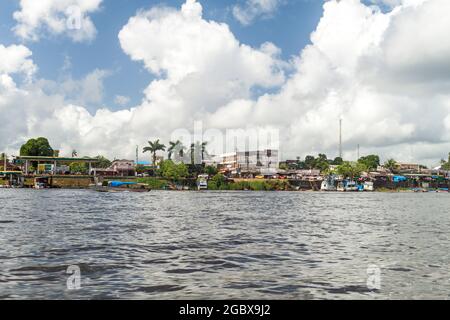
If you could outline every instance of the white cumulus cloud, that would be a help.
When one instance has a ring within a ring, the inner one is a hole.
[[[22,73],[29,77],[30,77],[36,72],[37,68],[31,59],[32,53],[28,48],[22,45],[13,45],[6,47],[0,44],[0,75],[5,75],[17,73]]]
[[[130,97],[121,95],[116,95],[114,101],[116,104],[123,107],[127,105],[130,101],[131,100]]]
[[[269,42],[255,49],[238,41],[226,24],[205,20],[202,16],[202,7],[197,1],[189,0],[180,9],[160,7],[138,13],[120,30],[119,39],[124,52],[142,65],[156,77],[145,90],[142,103],[132,108],[114,112],[103,108],[91,114],[83,104],[69,103],[63,94],[46,94],[37,83],[17,86],[10,76],[10,72],[25,72],[29,69],[19,62],[0,79],[0,111],[8,117],[6,127],[1,126],[0,147],[17,148],[26,138],[41,135],[48,136],[56,148],[69,152],[74,148],[87,155],[103,154],[120,157],[133,157],[135,145],[142,145],[152,138],[160,138],[167,142],[173,130],[180,128],[192,129],[193,121],[202,120],[207,128],[247,128],[270,127],[280,129],[283,156],[287,158],[321,152],[337,156],[338,118],[344,119],[344,146],[346,159],[355,159],[357,144],[361,145],[361,154],[376,152],[384,158],[393,157],[400,161],[422,161],[431,166],[450,151],[450,66],[447,58],[450,54],[450,44],[446,35],[450,22],[442,13],[450,10],[450,2],[446,0],[403,1],[388,12],[383,12],[375,6],[366,6],[358,0],[331,0],[325,3],[323,16],[311,37],[311,43],[290,62],[281,61],[279,49]],[[269,89],[273,92],[258,96],[259,88]],[[25,49],[22,61],[28,61],[30,56]],[[284,75],[287,67],[291,71],[289,78]]]
[[[77,42],[92,40],[96,35],[97,31],[89,15],[98,10],[103,0],[20,0],[20,10],[14,13],[14,19],[18,22],[13,31],[20,37],[26,40],[37,41],[44,32],[54,35],[58,35],[65,34]]]
[[[242,4],[238,4],[233,6],[232,11],[234,16],[240,23],[244,25],[248,25],[252,23],[256,19],[260,17],[267,17],[274,13],[282,3],[285,0],[247,0]]]

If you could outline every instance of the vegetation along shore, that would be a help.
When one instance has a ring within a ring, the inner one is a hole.
[[[378,155],[368,155],[360,157],[357,161],[347,161],[338,156],[330,160],[324,153],[317,156],[308,155],[304,158],[298,157],[294,160],[278,161],[278,150],[256,150],[216,156],[208,154],[207,143],[193,143],[188,148],[179,141],[171,141],[168,148],[159,140],[151,141],[138,153],[135,160],[121,159],[110,160],[101,154],[95,157],[79,157],[77,151],[73,149],[69,156],[60,156],[59,151],[52,148],[46,138],[42,137],[28,141],[20,148],[20,156],[9,156],[4,153],[0,154],[0,188],[90,188],[97,186],[107,187],[113,183],[122,183],[113,190],[136,189],[135,185],[151,190],[198,190],[227,191],[340,191],[344,192],[357,191],[400,192],[449,192],[450,158],[442,160],[439,166],[432,169],[420,164],[398,162],[391,158],[382,163]],[[150,154],[149,161],[139,161],[138,154]]]

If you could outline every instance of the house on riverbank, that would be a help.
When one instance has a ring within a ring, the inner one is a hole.
[[[220,172],[227,173],[231,175],[243,175],[254,174],[271,175],[276,174],[279,168],[279,154],[278,150],[258,150],[256,151],[237,151],[213,157],[211,163],[215,164]]]

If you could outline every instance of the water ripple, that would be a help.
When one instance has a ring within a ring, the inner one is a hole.
[[[388,194],[378,193],[332,194],[293,192],[153,192],[146,194],[104,194],[73,190],[17,190],[5,189],[0,191],[0,262],[0,299],[198,299],[369,299],[373,298],[416,299],[448,299],[450,253],[450,215],[448,211],[448,194]],[[67,267],[76,264],[81,270],[81,290],[67,291]],[[379,267],[382,281],[379,291],[367,287],[368,273],[367,268],[372,265]]]

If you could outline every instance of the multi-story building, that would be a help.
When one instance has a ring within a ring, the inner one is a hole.
[[[114,160],[109,168],[103,169],[94,168],[90,170],[90,175],[99,176],[115,176],[128,177],[135,176],[136,174],[135,162],[132,160]]]
[[[234,152],[214,157],[213,162],[217,164],[218,169],[222,171],[228,171],[233,174],[250,173],[272,174],[276,173],[279,167],[279,157],[278,150],[262,150],[260,151]]]
[[[117,175],[122,176],[134,176],[135,174],[135,162],[132,160],[114,160],[111,165],[109,169],[113,171],[117,172]]]

